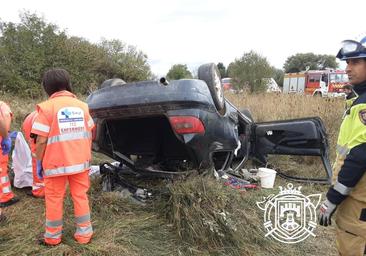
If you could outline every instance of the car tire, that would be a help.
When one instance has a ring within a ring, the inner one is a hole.
[[[205,81],[208,87],[214,103],[216,108],[219,112],[223,114],[225,111],[225,99],[224,95],[223,84],[221,83],[221,79],[219,71],[217,67],[214,63],[209,63],[207,64],[201,65],[198,70],[198,79]]]
[[[99,88],[101,89],[102,88],[116,86],[125,84],[127,83],[123,80],[119,78],[112,78],[114,79],[109,79],[104,81],[100,86]]]
[[[316,97],[322,97],[322,93],[318,91],[319,92],[315,92],[314,95]]]
[[[251,113],[249,109],[245,108],[244,108],[240,110],[241,113],[247,117],[253,122],[254,122],[254,120]]]

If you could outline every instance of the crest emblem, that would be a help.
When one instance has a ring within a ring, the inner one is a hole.
[[[366,125],[366,109],[362,110],[359,112],[359,117],[361,122],[365,125]]]
[[[294,244],[302,241],[311,235],[315,237],[314,231],[317,224],[317,218],[316,209],[321,199],[321,194],[314,194],[307,196],[303,195],[301,191],[301,186],[295,189],[291,183],[289,183],[286,189],[279,185],[280,191],[277,195],[272,194],[267,197],[265,197],[263,201],[257,202],[257,206],[264,212],[264,226],[267,231],[265,237],[271,236],[278,241],[290,244]]]

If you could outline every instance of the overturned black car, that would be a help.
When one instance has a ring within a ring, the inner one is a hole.
[[[87,100],[92,115],[96,124],[96,129],[93,135],[93,150],[103,153],[123,163],[136,173],[149,176],[172,176],[182,174],[194,170],[205,170],[211,168],[224,171],[229,169],[238,170],[244,166],[248,159],[253,159],[265,165],[267,161],[267,154],[320,156],[326,171],[326,179],[295,178],[299,180],[326,183],[330,182],[331,170],[329,159],[328,144],[324,127],[322,121],[318,118],[308,118],[292,120],[258,123],[254,123],[248,110],[239,110],[224,97],[223,90],[218,70],[215,64],[206,64],[201,66],[198,71],[198,79],[182,79],[168,82],[163,78],[158,81],[146,81],[131,83],[125,83],[120,79],[111,79],[104,82],[99,90],[92,93]]]

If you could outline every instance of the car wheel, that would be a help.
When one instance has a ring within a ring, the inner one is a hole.
[[[315,92],[314,95],[316,97],[322,97],[322,93],[320,92]]]
[[[223,86],[221,82],[221,79],[219,71],[217,67],[214,63],[209,63],[207,64],[201,65],[198,70],[198,79],[205,81],[208,86],[211,95],[215,105],[216,109],[221,113],[223,113],[225,108],[225,102]]]
[[[101,89],[102,88],[116,86],[125,84],[127,83],[123,80],[119,78],[112,78],[114,79],[109,79],[104,81],[100,86],[99,88]]]
[[[250,109],[244,108],[240,110],[241,113],[247,117],[253,122],[254,122],[251,112],[248,110]]]

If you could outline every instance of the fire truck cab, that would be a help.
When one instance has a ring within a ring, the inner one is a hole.
[[[286,93],[302,93],[308,95],[327,97],[337,97],[344,96],[343,87],[344,85],[348,84],[348,78],[346,73],[342,70],[337,70],[328,69],[324,70],[311,70],[303,72],[295,73],[288,73],[284,75],[283,92]]]

